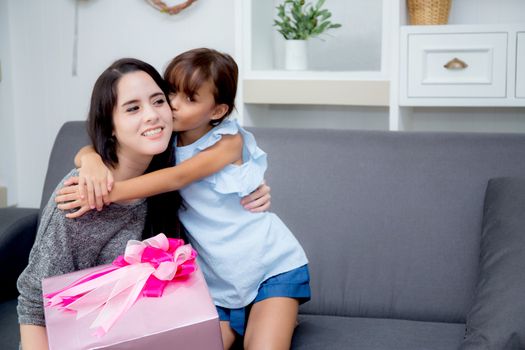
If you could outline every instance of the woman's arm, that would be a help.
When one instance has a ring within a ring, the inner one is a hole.
[[[247,210],[254,213],[267,211],[270,207],[271,203],[271,197],[270,193],[271,189],[263,179],[263,183],[253,192],[247,196],[246,196],[241,199],[241,205]]]
[[[75,268],[72,256],[77,236],[76,224],[66,219],[61,212],[56,209],[53,202],[49,201],[42,213],[35,241],[31,251],[27,265],[17,280],[17,288],[19,292],[17,310],[20,327],[23,349],[47,349],[47,338],[45,328],[44,305],[42,297],[42,287],[41,282],[43,278],[73,271]]]
[[[20,327],[21,345],[23,350],[49,350],[47,334],[45,327],[33,325],[21,324]]]

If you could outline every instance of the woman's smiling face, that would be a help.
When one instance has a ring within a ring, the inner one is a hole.
[[[158,154],[162,153],[167,147],[172,133],[173,121],[171,108],[162,90],[148,74],[142,71],[136,71],[122,75],[117,84],[117,101],[113,114],[113,123],[114,135],[118,142],[117,151],[118,159],[122,156],[147,160]]]

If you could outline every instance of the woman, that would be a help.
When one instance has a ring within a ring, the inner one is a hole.
[[[111,262],[115,258],[124,251],[127,241],[131,239],[139,240],[154,233],[163,232],[172,236],[178,234],[177,220],[171,215],[164,215],[163,208],[173,214],[180,202],[176,193],[170,193],[147,201],[143,199],[110,204],[103,212],[90,211],[77,220],[67,219],[51,198],[43,211],[36,239],[30,255],[28,265],[19,277],[17,285],[20,293],[17,310],[19,317],[22,345],[23,350],[48,349],[40,281],[45,277],[62,274]],[[135,59],[120,59],[106,69],[97,80],[93,90],[87,124],[90,137],[94,147],[111,170],[115,179],[119,181],[135,177],[147,172],[173,164],[171,142],[173,119],[167,96],[168,91],[162,78],[151,65]],[[78,170],[72,170],[65,178],[78,175]]]

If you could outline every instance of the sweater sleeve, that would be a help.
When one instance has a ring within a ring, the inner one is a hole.
[[[35,242],[30,253],[28,264],[24,271],[21,274],[17,282],[17,287],[20,294],[18,300],[17,310],[20,324],[27,324],[45,326],[42,291],[41,283],[42,279],[51,276],[67,273],[75,270],[70,237],[75,237],[75,226],[73,222],[65,217],[64,213],[57,209],[52,197],[43,211]]]

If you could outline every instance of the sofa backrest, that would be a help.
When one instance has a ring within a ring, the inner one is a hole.
[[[404,133],[361,131],[303,130],[251,128],[261,148],[268,152],[269,166],[266,177],[272,189],[272,208],[290,228],[305,248],[310,262],[312,300],[301,308],[303,313],[410,319],[449,322],[463,322],[468,309],[477,272],[482,211],[485,188],[489,178],[499,176],[525,176],[525,135],[442,133]],[[73,157],[80,148],[89,143],[83,121],[66,122],[58,133],[50,158],[42,199],[44,206],[59,180],[73,167]]]
[[[40,209],[42,210],[47,203],[52,193],[63,178],[70,170],[74,168],[74,157],[81,147],[91,144],[87,133],[85,121],[70,121],[65,123],[60,129],[55,139],[53,147],[51,152],[47,171],[45,179]]]
[[[525,135],[457,133],[416,133],[357,131],[265,129],[252,129],[260,147],[268,153],[269,167],[266,177],[272,189],[272,210],[280,216],[304,246],[310,262],[312,300],[301,307],[303,313],[386,318],[393,318],[448,322],[464,322],[476,279],[484,194],[488,179],[497,176],[525,176]]]

